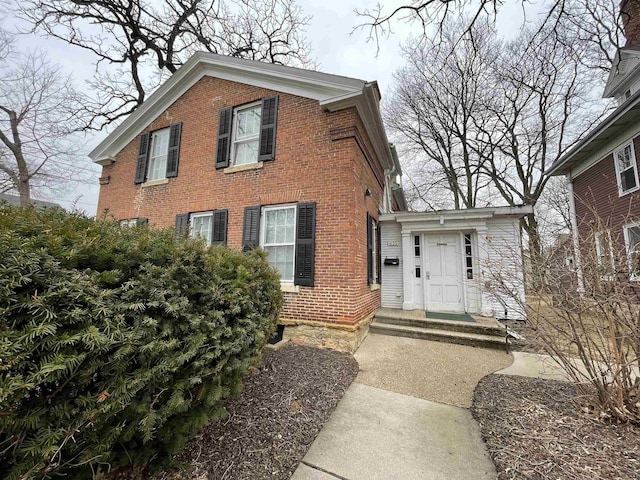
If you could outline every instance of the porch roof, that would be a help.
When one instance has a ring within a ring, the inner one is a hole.
[[[508,206],[502,207],[492,207],[465,209],[444,210],[425,212],[397,212],[380,215],[379,219],[381,222],[388,221],[396,221],[403,224],[408,223],[431,223],[436,222],[441,225],[453,222],[470,221],[472,222],[485,221],[489,219],[503,217],[510,217],[521,218],[529,214],[533,213],[533,207],[529,205],[512,207]]]

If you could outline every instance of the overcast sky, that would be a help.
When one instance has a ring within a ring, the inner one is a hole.
[[[392,35],[381,39],[378,51],[375,42],[367,42],[368,30],[352,31],[363,20],[354,13],[356,8],[375,8],[376,0],[307,0],[303,2],[298,0],[305,13],[313,17],[307,31],[307,37],[312,46],[314,54],[324,72],[348,76],[370,81],[377,79],[384,98],[392,87],[392,75],[403,63],[399,46],[409,35],[421,33],[421,27],[403,22],[394,22]],[[91,76],[94,59],[89,53],[60,41],[29,36],[21,40],[20,48],[28,49],[39,48],[45,50],[52,61],[61,64],[65,71],[72,73],[81,86],[81,80]],[[75,202],[76,207],[92,215],[96,213],[99,188],[97,181],[101,169],[87,157],[85,168],[95,171],[95,181],[74,186],[69,192],[56,198],[51,195],[43,199],[59,202],[68,208]],[[505,36],[515,35],[524,23],[521,0],[510,0],[502,10],[497,21],[498,30]],[[86,153],[107,134],[99,133],[88,137],[85,148]],[[542,0],[537,4],[530,5],[527,12],[528,18],[533,19],[542,9]],[[385,1],[385,7],[390,8],[401,1]],[[11,17],[4,20],[8,27],[16,22]]]

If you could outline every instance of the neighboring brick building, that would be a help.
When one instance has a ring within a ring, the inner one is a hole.
[[[597,274],[604,279],[614,274],[621,278],[629,278],[631,288],[640,291],[638,284],[640,277],[640,179],[638,174],[640,153],[640,2],[636,0],[622,0],[620,8],[627,40],[625,46],[616,53],[604,93],[604,98],[616,98],[619,107],[597,126],[569,152],[553,165],[549,172],[553,175],[566,174],[572,193],[572,214],[574,225],[574,244],[579,246],[577,260],[579,282],[582,289],[589,280],[584,278],[586,267],[597,267]]]
[[[176,226],[178,231],[204,237],[209,242],[239,249],[261,246],[269,252],[269,261],[281,272],[285,302],[279,323],[286,326],[284,335],[297,341],[353,351],[365,335],[371,318],[380,305],[378,213],[406,209],[405,199],[396,181],[401,172],[394,148],[388,143],[379,111],[380,94],[376,83],[212,54],[197,53],[89,154],[93,160],[103,166],[98,212],[107,211],[120,221],[147,222],[153,227]]]

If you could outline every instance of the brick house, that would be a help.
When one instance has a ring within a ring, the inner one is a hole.
[[[606,98],[615,98],[618,104],[617,108],[572,149],[552,166],[548,173],[552,175],[566,175],[570,191],[573,228],[573,237],[579,288],[583,289],[589,282],[585,277],[586,268],[595,267],[602,279],[613,275],[630,280],[630,288],[638,290],[637,283],[640,278],[640,179],[638,173],[638,159],[640,155],[640,3],[636,0],[622,0],[621,5],[621,16],[626,37],[626,45],[617,51],[603,95]]]
[[[402,172],[394,147],[388,143],[379,110],[380,93],[376,83],[300,69],[198,52],[89,154],[93,161],[103,166],[98,212],[106,211],[124,224],[145,222],[154,227],[174,227],[181,233],[203,237],[209,244],[224,244],[241,250],[261,245],[269,254],[269,262],[280,271],[285,299],[280,322],[285,336],[299,342],[353,351],[367,332],[369,322],[380,305],[378,214],[407,209],[398,180]]]

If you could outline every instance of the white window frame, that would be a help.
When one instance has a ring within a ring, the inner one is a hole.
[[[625,243],[625,249],[626,249],[629,268],[630,275],[629,276],[630,280],[635,281],[640,281],[640,273],[634,275],[632,269],[632,265],[631,248],[629,234],[629,229],[634,228],[640,228],[640,222],[628,224],[623,226],[623,232]]]
[[[621,197],[634,192],[640,189],[640,183],[638,173],[637,161],[636,159],[633,139],[632,139],[613,151],[613,156],[619,195]],[[630,154],[631,165],[626,171],[630,168],[634,169],[636,187],[625,190],[622,189],[621,172],[618,159],[618,154],[623,151],[628,147],[630,147],[631,156]]]
[[[194,213],[190,214],[189,219],[189,236],[192,238],[202,238],[207,245],[211,245],[211,222],[213,222],[213,211],[208,211],[206,212],[202,212]],[[210,217],[210,227],[208,230],[206,237],[201,235],[197,236],[194,231],[194,225],[195,227],[194,219],[198,218],[202,218],[205,217]]]
[[[291,280],[281,278],[281,284],[290,285],[294,285],[296,266],[296,235],[297,229],[298,205],[294,203],[292,204],[282,204],[266,206],[262,207],[261,211],[260,232],[259,245],[263,250],[269,246],[286,246],[293,245],[293,272]],[[294,213],[294,218],[293,231],[294,233],[292,242],[282,243],[265,244],[266,226],[266,212],[277,210],[281,210],[284,209],[293,209]]]
[[[256,141],[258,145],[255,161],[245,163],[240,165],[250,165],[259,162],[260,134],[261,125],[259,125],[257,134],[253,137],[237,140],[236,135],[238,131],[238,113],[247,110],[253,109],[257,107],[260,111],[260,115],[263,115],[261,110],[262,104],[261,100],[250,104],[240,106],[233,109],[233,113],[231,137],[230,166],[236,166],[236,155],[237,145]]]
[[[137,226],[138,219],[136,218],[131,218],[133,219],[128,219],[120,220],[120,222],[119,222],[122,227],[127,227],[132,228]]]
[[[601,279],[611,279],[612,275],[615,271],[615,260],[611,235],[610,230],[605,230],[595,233],[594,237],[597,260],[598,267],[604,271],[610,268],[611,272],[610,274],[601,274]],[[602,235],[606,235],[609,247],[608,252],[604,251],[607,244],[603,243]]]
[[[146,181],[156,181],[166,178],[166,169],[168,158],[168,150],[170,138],[170,127],[168,127],[152,132],[149,153],[149,158],[147,164]],[[167,149],[162,153],[154,157],[153,154],[155,144],[159,136],[166,136],[167,142]],[[151,172],[152,174],[154,163],[164,157],[164,167],[158,177],[152,177]]]

